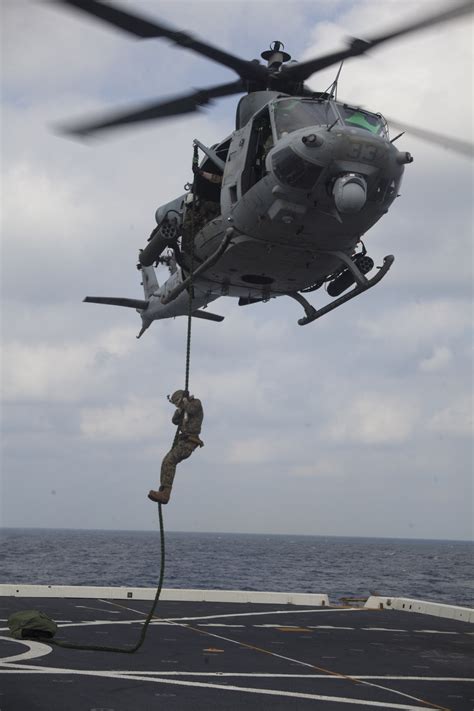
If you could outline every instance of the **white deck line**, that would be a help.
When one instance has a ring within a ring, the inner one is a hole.
[[[365,608],[370,609],[398,610],[402,611],[411,612],[462,621],[474,624],[474,609],[465,607],[425,601],[407,598],[371,596],[364,605]]]
[[[315,594],[275,592],[238,591],[226,590],[172,589],[163,588],[160,599],[170,601],[211,602],[285,604],[319,606],[329,606],[329,600],[327,594]],[[154,600],[157,588],[79,586],[31,585],[21,585],[0,584],[0,596],[58,598],[113,599]]]

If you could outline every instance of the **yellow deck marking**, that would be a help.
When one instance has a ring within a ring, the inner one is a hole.
[[[305,666],[341,679],[347,680],[353,683],[380,689],[413,700],[440,711],[452,711],[448,708],[425,700],[394,689],[370,682],[364,679],[356,677],[321,667],[311,663],[291,658],[257,646],[248,644],[237,640],[203,630],[189,625],[185,625],[169,618],[164,618],[154,615],[154,619],[164,619],[170,623],[188,630],[219,639],[268,655]],[[108,603],[136,613],[142,616],[145,614],[142,611],[131,608],[114,600],[107,600]],[[179,682],[184,684],[188,684],[191,682]],[[375,702],[367,702],[372,706]],[[355,699],[353,703],[359,703]],[[223,688],[228,689],[231,687],[224,687]],[[279,692],[283,694],[288,692]]]
[[[277,630],[285,632],[310,632],[312,631],[308,628],[300,627],[286,627],[282,626],[276,628]]]

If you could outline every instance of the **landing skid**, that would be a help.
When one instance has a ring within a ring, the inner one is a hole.
[[[288,293],[288,295],[297,301],[303,306],[306,316],[298,320],[298,324],[302,326],[310,323],[376,285],[386,274],[394,262],[394,255],[389,255],[384,258],[384,263],[379,269],[378,273],[369,279],[362,274],[353,263],[349,264],[349,259],[344,255],[345,259],[342,259],[353,272],[357,282],[357,286],[348,293],[341,296],[325,306],[317,310],[299,293]]]

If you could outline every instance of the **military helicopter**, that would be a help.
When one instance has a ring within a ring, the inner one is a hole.
[[[247,61],[186,34],[115,6],[91,0],[54,0],[58,4],[82,11],[139,38],[165,37],[177,45],[204,56],[237,72],[238,80],[116,113],[62,127],[67,134],[80,137],[126,125],[191,113],[220,97],[244,93],[237,106],[235,131],[221,141],[209,147],[194,139],[193,182],[186,185],[186,192],[155,210],[156,225],[138,259],[145,299],[88,296],[83,301],[135,308],[143,320],[139,338],[154,320],[191,314],[195,317],[221,322],[224,318],[203,309],[222,295],[239,298],[239,305],[249,305],[288,295],[300,303],[305,313],[297,323],[306,325],[376,285],[387,273],[395,258],[389,254],[372,277],[365,276],[374,268],[374,260],[368,256],[361,238],[389,209],[398,194],[405,166],[413,161],[411,154],[398,150],[394,143],[403,133],[390,139],[387,120],[381,114],[337,100],[337,84],[343,62],[400,36],[464,16],[474,9],[470,1],[365,40],[352,39],[346,49],[300,63],[294,62],[279,40],[261,54],[266,66],[258,60]],[[326,92],[314,92],[304,84],[311,75],[333,65],[340,65],[335,81]],[[473,145],[414,128],[412,132],[457,151],[472,155]],[[332,301],[316,310],[304,296],[325,286]],[[154,270],[159,263],[168,265],[170,277],[160,287]]]

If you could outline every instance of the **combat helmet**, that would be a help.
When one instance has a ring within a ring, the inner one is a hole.
[[[181,389],[180,389],[176,391],[169,397],[170,402],[172,402],[175,406],[179,406],[178,405],[184,396],[185,395],[185,391]]]

